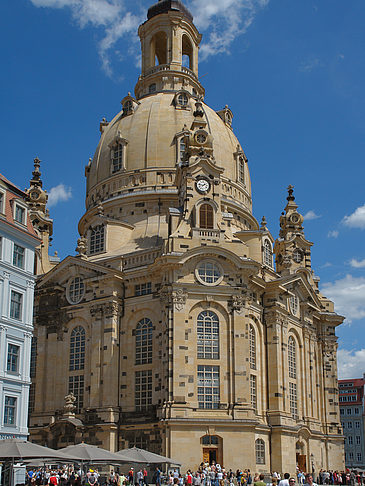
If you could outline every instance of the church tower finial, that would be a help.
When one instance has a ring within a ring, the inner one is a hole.
[[[312,243],[305,239],[303,225],[304,217],[297,211],[298,207],[295,201],[294,190],[294,186],[289,185],[287,189],[288,193],[285,210],[280,217],[280,230],[279,237],[276,241],[274,251],[276,255],[277,271],[282,274],[291,273],[295,272],[299,267],[311,268],[311,254],[310,250]]]

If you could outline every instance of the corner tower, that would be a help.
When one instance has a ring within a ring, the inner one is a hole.
[[[204,96],[205,91],[198,79],[198,61],[199,47],[202,37],[193,23],[193,17],[186,7],[178,0],[161,0],[148,10],[148,20],[140,26],[138,33],[141,41],[142,57],[142,71],[135,89],[136,98],[139,99],[148,94],[167,90],[186,89],[193,95]]]

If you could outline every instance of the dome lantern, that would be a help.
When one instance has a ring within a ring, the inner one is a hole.
[[[141,41],[142,55],[142,71],[135,89],[136,98],[138,99],[156,92],[187,90],[194,96],[204,96],[205,92],[198,79],[198,52],[202,36],[194,25],[192,16],[186,7],[178,0],[161,0],[150,8],[147,15],[148,20],[141,25],[138,32]]]

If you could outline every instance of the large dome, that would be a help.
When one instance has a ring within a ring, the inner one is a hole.
[[[87,171],[87,191],[89,196],[97,190],[98,186],[103,185],[107,180],[111,182],[121,174],[111,174],[111,152],[114,141],[120,138],[124,140],[126,145],[124,167],[124,173],[165,168],[175,169],[178,162],[178,135],[191,127],[194,120],[195,99],[191,97],[188,102],[188,106],[183,109],[177,109],[174,102],[176,93],[165,93],[161,92],[140,99],[134,110],[130,115],[124,116],[122,109],[104,129],[98,146],[93,159]],[[202,106],[207,122],[207,132],[213,137],[213,151],[215,163],[224,169],[223,175],[227,180],[236,181],[236,154],[240,145],[230,126],[213,110],[203,102]],[[245,186],[240,188],[251,201],[251,188],[248,170],[246,163]]]

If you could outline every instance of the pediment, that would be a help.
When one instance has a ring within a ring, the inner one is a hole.
[[[78,257],[68,256],[55,267],[37,281],[37,288],[39,289],[45,286],[52,284],[64,286],[71,276],[81,276],[85,279],[94,278],[103,278],[116,275],[121,277],[121,272],[115,269],[107,268],[95,262],[91,262],[86,259]]]
[[[289,291],[297,296],[301,302],[305,302],[318,309],[322,308],[322,304],[316,292],[316,290],[307,279],[306,275],[301,272],[296,274],[285,277],[284,282],[282,279],[280,285]]]
[[[224,172],[224,168],[217,166],[211,158],[207,157],[196,157],[195,161],[189,165],[189,171],[194,177],[200,173],[202,173],[205,175],[212,175],[218,177]]]

